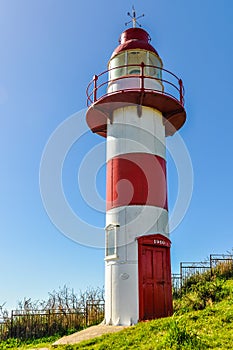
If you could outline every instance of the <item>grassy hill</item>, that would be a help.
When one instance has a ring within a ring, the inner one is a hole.
[[[222,289],[225,294],[222,301],[214,302],[209,299],[204,309],[194,311],[184,311],[184,308],[172,317],[140,323],[121,332],[114,334],[102,336],[76,345],[59,347],[58,349],[95,349],[101,350],[112,349],[116,350],[131,349],[159,350],[166,349],[182,350],[183,349],[192,349],[196,350],[201,349],[233,349],[233,279],[222,283]],[[191,291],[187,297],[187,293],[185,298],[197,298]],[[180,302],[185,305],[184,299]],[[189,299],[189,309],[191,304]]]
[[[55,349],[64,349],[68,350],[75,349],[104,350],[143,349],[147,350],[158,349],[175,349],[173,350],[192,349],[196,350],[201,349],[233,349],[233,279],[227,279],[223,276],[211,276],[207,274],[192,277],[184,286],[185,290],[174,302],[175,313],[172,317],[145,322],[142,322],[121,332],[113,334],[109,334],[74,345],[59,346]],[[49,343],[37,344],[38,342],[28,345],[24,345],[13,341],[8,344],[1,342],[0,349],[14,348],[15,349],[32,349],[44,347],[52,348],[51,339]]]

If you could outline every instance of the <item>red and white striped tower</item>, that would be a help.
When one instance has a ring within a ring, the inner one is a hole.
[[[88,110],[86,116],[87,123],[93,132],[107,138],[107,180],[106,241],[105,320],[106,324],[121,325],[127,325],[136,323],[141,320],[167,316],[172,314],[171,271],[170,262],[170,244],[168,228],[167,186],[166,179],[166,156],[165,137],[172,134],[184,124],[186,115],[183,104],[183,90],[182,81],[172,73],[164,69],[160,58],[156,50],[151,46],[149,34],[143,29],[134,27],[126,30],[121,34],[120,43],[111,56],[108,66],[108,70],[93,78],[87,89],[88,101]]]

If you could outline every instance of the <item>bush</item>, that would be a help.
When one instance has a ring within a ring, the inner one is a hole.
[[[192,290],[194,285],[201,283],[205,283],[207,281],[211,281],[211,272],[209,271],[207,271],[203,273],[202,274],[198,273],[195,274],[190,276],[190,277],[185,280],[182,286],[182,292],[188,292]]]
[[[210,303],[222,300],[226,295],[226,290],[224,290],[224,280],[219,278],[214,278],[210,281],[207,281],[203,283],[201,282],[198,283],[191,288],[192,291],[197,293],[197,295],[202,301],[203,299],[204,307],[205,307],[207,303]]]
[[[199,281],[196,275],[195,278],[195,283],[192,284],[190,283],[186,291],[180,298],[174,301],[174,311],[180,313],[186,312],[194,310],[201,310],[205,308],[209,305],[211,305],[215,302],[218,302],[230,294],[230,290],[225,287],[225,283],[224,279],[217,277],[211,277],[209,281],[209,275],[200,275]]]

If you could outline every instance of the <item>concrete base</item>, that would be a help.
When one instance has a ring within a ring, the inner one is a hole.
[[[86,340],[92,339],[100,336],[107,333],[113,333],[118,332],[123,330],[128,327],[126,326],[112,326],[100,324],[100,325],[93,326],[85,329],[81,331],[75,333],[68,336],[65,336],[53,343],[53,347],[55,347],[61,345],[72,344],[76,344]]]

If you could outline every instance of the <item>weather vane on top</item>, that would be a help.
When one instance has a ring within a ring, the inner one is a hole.
[[[139,18],[144,17],[144,14],[141,15],[137,17],[136,14],[136,12],[133,5],[132,8],[132,16],[129,11],[127,14],[131,19],[130,21],[125,23],[126,27],[132,20],[133,29],[134,27],[135,29],[137,24],[140,28],[141,26],[137,21]]]

